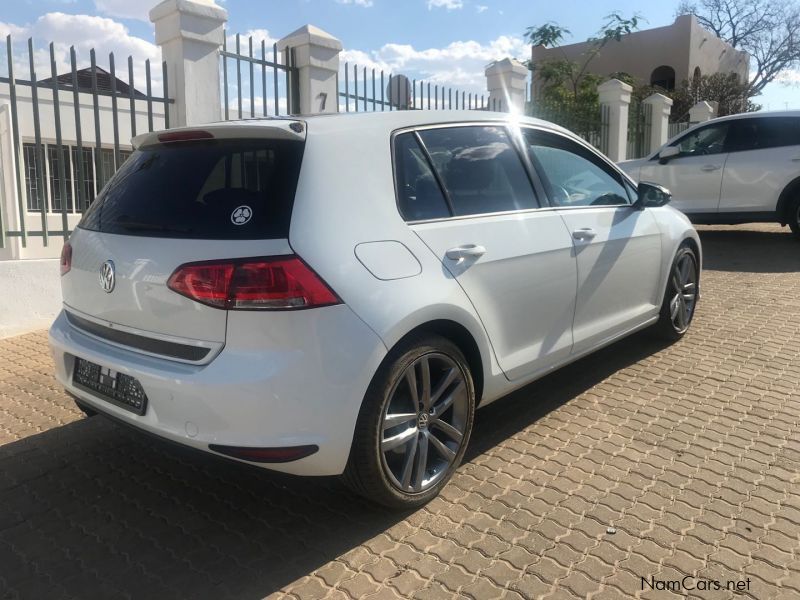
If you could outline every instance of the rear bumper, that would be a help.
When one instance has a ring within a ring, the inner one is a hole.
[[[283,313],[280,319],[266,318],[263,312],[243,312],[229,315],[227,343],[218,356],[207,365],[191,365],[153,357],[107,344],[72,327],[62,312],[51,327],[49,337],[58,381],[85,405],[146,432],[210,453],[209,445],[267,448],[317,445],[320,451],[293,462],[258,464],[266,468],[301,475],[334,475],[343,472],[348,456],[358,413],[368,384],[387,350],[381,341],[345,304],[295,313]],[[146,414],[139,416],[118,407],[71,383],[75,356],[138,378],[149,400]]]

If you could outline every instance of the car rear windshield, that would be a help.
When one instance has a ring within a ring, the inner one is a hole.
[[[86,229],[108,233],[154,237],[205,239],[279,239],[288,237],[290,220],[304,146],[300,141],[259,139],[255,140],[220,140],[181,142],[149,147],[138,150],[124,163],[86,212],[79,226]]]

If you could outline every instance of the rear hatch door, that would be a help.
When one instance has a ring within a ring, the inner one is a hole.
[[[226,310],[200,304],[167,288],[170,275],[182,264],[210,260],[290,254],[288,235],[292,207],[305,139],[282,123],[273,127],[264,125],[210,127],[199,136],[171,136],[172,141],[161,144],[156,134],[148,134],[90,206],[70,240],[72,247],[72,268],[62,279],[63,298],[69,313],[107,327],[158,337],[223,343],[226,335]]]

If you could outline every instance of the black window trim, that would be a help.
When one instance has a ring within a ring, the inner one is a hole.
[[[539,178],[539,174],[531,166],[521,145],[522,141],[514,133],[514,127],[506,120],[464,121],[436,123],[403,127],[393,131],[390,138],[390,144],[395,202],[395,206],[401,219],[408,225],[413,225],[458,220],[481,218],[489,216],[502,216],[520,214],[552,209],[543,184]],[[418,132],[433,129],[442,129],[460,127],[484,127],[487,126],[498,127],[504,129],[530,183],[537,207],[463,215],[455,215],[449,194],[440,178],[438,171],[434,167],[428,150]],[[396,138],[401,135],[409,133],[413,135],[425,156],[427,164],[433,174],[450,212],[450,216],[416,220],[407,220],[400,209],[400,199],[398,193]],[[517,126],[522,127],[524,123]]]
[[[549,134],[577,145],[587,151],[592,158],[592,162],[619,182],[625,191],[629,202],[623,205],[619,204],[574,206],[561,206],[554,203],[549,193],[545,194],[549,207],[556,210],[573,210],[605,208],[610,209],[631,208],[637,199],[630,195],[628,186],[624,185],[627,181],[634,190],[638,187],[629,176],[621,170],[603,154],[599,152],[585,140],[573,138],[553,129],[524,124],[520,124],[520,128]],[[552,187],[545,171],[537,159],[534,163],[531,159],[532,164],[537,171],[541,181],[547,185],[546,189]]]

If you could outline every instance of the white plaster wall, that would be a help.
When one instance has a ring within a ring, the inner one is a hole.
[[[62,303],[59,269],[59,261],[55,258],[41,260],[16,260],[0,261],[0,338],[7,337],[39,329],[48,328],[61,309]]]

